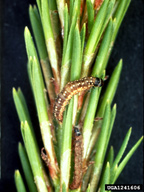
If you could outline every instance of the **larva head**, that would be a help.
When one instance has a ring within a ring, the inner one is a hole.
[[[76,136],[80,136],[81,135],[81,131],[80,133],[79,128],[75,127],[74,126],[74,131],[76,135]]]
[[[104,81],[102,80],[103,79],[97,78],[95,80],[94,86],[97,87],[102,87],[104,85]]]

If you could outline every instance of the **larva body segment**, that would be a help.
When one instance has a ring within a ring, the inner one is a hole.
[[[63,113],[65,109],[65,107],[68,103],[72,96],[77,94],[83,91],[89,90],[90,88],[95,86],[96,87],[101,87],[103,84],[103,80],[98,78],[92,77],[85,77],[79,80],[73,81],[66,84],[66,85],[60,93],[59,93],[57,98],[55,102],[54,109],[54,115],[56,119],[60,122],[64,121],[63,120]]]

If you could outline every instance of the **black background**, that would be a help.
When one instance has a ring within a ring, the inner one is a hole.
[[[12,87],[18,88],[20,86],[26,98],[30,113],[38,136],[39,136],[38,125],[34,104],[28,78],[26,65],[27,61],[23,33],[25,25],[31,29],[28,14],[28,8],[29,4],[35,4],[35,0],[25,0],[21,1],[17,0],[6,0],[1,3],[2,23],[2,63],[1,67],[2,87],[1,115],[2,125],[1,152],[1,167],[2,171],[0,187],[1,191],[15,191],[15,187],[13,175],[15,169],[20,169],[22,172],[17,151],[18,142],[22,140],[19,126],[19,122],[14,105],[12,97]],[[107,74],[111,74],[114,67],[118,62],[120,58],[123,58],[123,68],[121,78],[115,98],[113,103],[117,103],[117,115],[111,139],[110,144],[114,146],[115,154],[120,147],[125,135],[130,127],[133,126],[132,134],[126,151],[127,153],[136,142],[143,134],[143,0],[132,0],[131,4],[125,17],[119,32],[108,66]],[[143,146],[141,145],[132,157],[117,181],[117,184],[142,184],[143,180]],[[38,142],[42,145],[40,136]]]

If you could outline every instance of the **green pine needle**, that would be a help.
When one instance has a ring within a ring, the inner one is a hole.
[[[26,189],[21,175],[19,171],[20,170],[16,170],[14,174],[14,177],[16,186],[17,192],[26,192]]]
[[[21,162],[24,173],[28,186],[30,192],[37,192],[36,186],[34,182],[34,179],[30,165],[25,149],[20,142],[18,145],[18,149],[19,155]]]

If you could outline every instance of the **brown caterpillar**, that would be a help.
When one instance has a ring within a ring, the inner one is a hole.
[[[74,172],[73,181],[70,185],[70,187],[69,185],[70,189],[76,189],[81,185],[83,173],[82,165],[83,147],[83,143],[82,136],[79,130],[79,128],[75,127],[74,128],[75,135],[74,142]]]
[[[72,96],[77,94],[83,91],[89,90],[92,87],[99,87],[103,86],[104,82],[103,80],[98,78],[92,77],[85,77],[79,80],[73,81],[66,84],[66,85],[60,93],[59,93],[57,98],[55,102],[54,109],[54,115],[56,119],[60,122],[64,121],[63,120],[63,113],[65,109],[65,107],[68,103],[68,102],[72,97]]]

